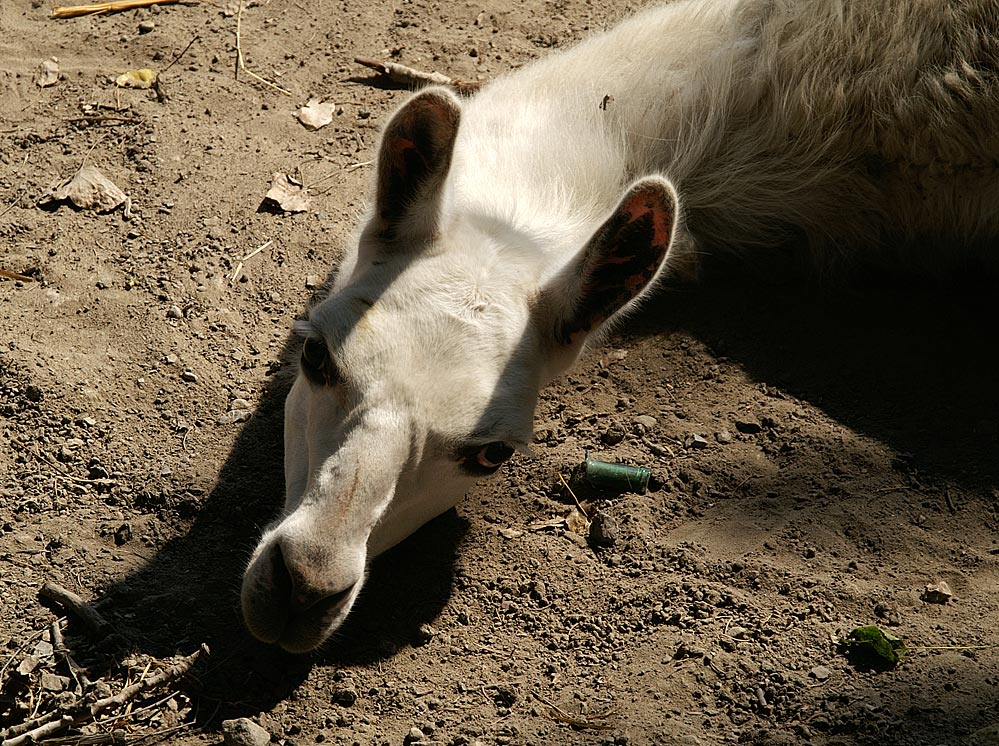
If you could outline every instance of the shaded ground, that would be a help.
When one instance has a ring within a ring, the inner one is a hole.
[[[899,278],[800,290],[727,267],[697,287],[665,291],[627,328],[544,393],[538,413],[536,449],[376,564],[365,595],[346,628],[320,657],[294,658],[254,642],[239,624],[239,575],[259,532],[281,503],[281,408],[295,346],[287,331],[310,300],[309,276],[326,279],[362,205],[378,123],[404,93],[355,83],[354,54],[385,55],[468,79],[488,79],[626,12],[630,4],[545,3],[261,4],[242,13],[242,47],[251,69],[293,91],[292,97],[233,78],[236,21],[211,4],[55,22],[28,0],[0,5],[0,269],[32,275],[42,282],[0,281],[0,636],[13,653],[53,616],[36,598],[41,581],[52,579],[90,599],[144,654],[162,658],[209,644],[214,654],[180,685],[198,728],[172,735],[171,742],[217,741],[222,718],[250,715],[287,743],[401,744],[413,726],[441,744],[669,743],[966,744],[999,721],[995,622],[999,608],[999,395],[995,380],[999,332],[994,282],[965,278],[935,285]],[[597,551],[565,529],[532,530],[530,525],[564,514],[572,504],[559,485],[588,450],[603,458],[652,465],[656,489],[645,495],[594,496],[619,527],[617,544]],[[134,217],[34,207],[51,182],[72,175],[86,159],[131,195]],[[877,623],[916,648],[891,672],[856,671],[833,644],[855,626]],[[288,218],[257,210],[275,172],[298,174],[313,192],[313,211]],[[166,102],[146,91],[115,91],[108,76],[147,65],[161,70],[196,37],[180,61],[162,75]],[[305,131],[291,114],[312,95],[341,105],[332,126]],[[33,85],[34,69],[55,55],[65,78],[49,89]],[[71,624],[69,641],[99,676],[103,661]],[[956,596],[945,606],[922,601],[922,588],[943,579]],[[2,694],[0,728],[24,716],[13,696]],[[241,400],[254,414],[248,422],[220,422]],[[553,707],[581,722],[607,723],[607,730],[573,729]],[[137,120],[70,121],[88,112]],[[231,280],[241,258],[269,243]]]

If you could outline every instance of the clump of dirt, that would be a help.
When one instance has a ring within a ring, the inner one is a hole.
[[[450,512],[375,563],[366,592],[343,632],[317,657],[292,657],[253,641],[239,623],[238,584],[249,551],[282,500],[281,409],[296,352],[290,324],[323,288],[362,207],[378,125],[405,92],[371,84],[353,56],[374,56],[468,81],[487,80],[618,18],[630,3],[371,4],[171,5],[97,17],[55,20],[35,1],[13,0],[0,8],[0,341],[0,730],[15,727],[46,709],[115,693],[208,645],[189,675],[140,696],[111,723],[80,722],[93,738],[160,736],[178,745],[220,738],[222,720],[250,716],[278,743],[605,744],[962,744],[988,741],[997,713],[999,394],[994,378],[999,332],[988,280],[926,285],[903,277],[824,288],[772,281],[742,269],[710,273],[698,286],[667,289],[629,325],[541,396],[533,458],[519,457]],[[128,645],[107,649],[70,614],[61,657],[51,624],[65,610],[43,606],[37,592],[49,580],[88,599]],[[95,212],[37,202],[89,163],[124,192],[132,207]],[[838,646],[852,629],[874,624],[904,640],[909,652],[888,670],[856,668]],[[653,469],[649,492],[612,494],[570,477],[586,454]],[[276,173],[309,194],[308,211],[259,209]],[[561,521],[575,506],[558,475],[603,515],[599,542]],[[309,131],[294,116],[312,98],[335,102],[331,124]],[[158,90],[117,88],[113,80],[125,70],[156,70]],[[39,65],[58,57],[58,82],[36,86]],[[943,581],[952,595],[934,604],[924,590]],[[245,69],[235,78],[237,19]]]

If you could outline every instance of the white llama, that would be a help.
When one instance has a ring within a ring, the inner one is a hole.
[[[364,580],[367,561],[458,502],[478,477],[491,473],[530,442],[538,389],[572,364],[589,338],[646,294],[663,271],[709,251],[755,252],[789,244],[820,267],[861,256],[933,267],[974,256],[989,261],[987,240],[999,234],[999,1],[987,0],[683,0],[646,10],[609,31],[492,83],[468,101],[433,87],[411,97],[387,122],[379,149],[374,199],[367,219],[344,259],[332,294],[295,328],[305,338],[300,372],[285,406],[286,505],[282,516],[265,532],[245,574],[241,601],[252,634],[292,651],[312,651],[344,621]]]

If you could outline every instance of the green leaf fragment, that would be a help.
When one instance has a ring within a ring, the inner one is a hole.
[[[899,663],[906,649],[901,639],[883,631],[875,624],[854,629],[844,642],[847,652],[859,662],[880,667],[894,667]]]

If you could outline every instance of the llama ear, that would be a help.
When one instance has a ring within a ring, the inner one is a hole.
[[[663,266],[673,242],[678,212],[678,200],[672,184],[662,177],[647,177],[635,182],[630,186],[616,209],[591,238],[574,260],[546,291],[551,305],[555,310],[554,338],[557,344],[576,347],[591,332],[638,297],[649,287]]]
[[[375,229],[376,235],[387,242],[402,237],[415,240],[432,237],[438,228],[441,191],[450,168],[462,108],[457,97],[445,88],[432,87],[418,93],[392,116],[382,136],[378,154]]]

